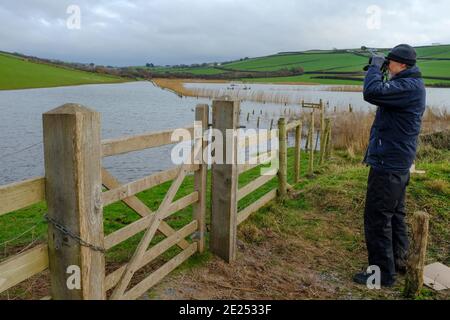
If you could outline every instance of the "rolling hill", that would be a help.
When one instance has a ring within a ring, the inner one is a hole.
[[[107,75],[103,75],[50,65],[27,61],[28,60],[4,53],[0,53],[0,90],[6,90],[49,87],[89,84],[98,84],[124,82],[125,80],[121,78]]]
[[[149,71],[165,72],[172,75],[179,73],[189,73],[199,76],[203,75],[220,74],[228,72],[247,72],[278,71],[284,69],[301,68],[305,71],[303,75],[287,77],[255,78],[240,80],[255,82],[290,82],[329,84],[361,84],[364,76],[362,69],[367,63],[369,55],[366,51],[358,49],[353,50],[317,51],[291,52],[281,53],[273,55],[242,60],[223,64],[218,66],[188,68],[150,68]],[[422,71],[427,85],[434,86],[450,87],[450,45],[442,45],[438,46],[431,46],[417,47],[418,57],[418,64]],[[388,53],[388,49],[379,49],[380,52]]]

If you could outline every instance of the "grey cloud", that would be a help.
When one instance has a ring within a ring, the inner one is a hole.
[[[390,47],[402,41],[417,45],[425,45],[433,42],[450,43],[450,20],[447,16],[450,8],[448,1],[404,0],[393,1],[381,0],[344,1],[322,0],[315,1],[297,0],[260,1],[256,0],[84,0],[17,0],[1,2],[0,7],[0,50],[15,51],[46,57],[75,61],[117,65],[129,65],[150,62],[161,64],[187,63],[228,60],[248,56],[257,56],[290,50],[321,49],[358,47],[362,45]],[[68,30],[65,25],[67,6],[80,5],[82,16],[82,30]],[[380,31],[367,29],[367,8],[371,5],[378,5],[382,10]]]

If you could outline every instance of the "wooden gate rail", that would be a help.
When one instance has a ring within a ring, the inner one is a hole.
[[[100,141],[100,114],[78,105],[65,105],[44,115],[44,146],[46,165],[46,176],[0,187],[0,216],[45,201],[49,208],[49,216],[79,236],[80,242],[49,224],[49,243],[39,245],[0,263],[0,293],[47,269],[51,268],[52,295],[54,299],[104,299],[108,291],[112,292],[111,299],[137,299],[196,252],[203,252],[204,248],[207,177],[208,166],[203,160],[197,164],[187,164],[157,173],[123,185],[100,164],[102,158],[178,143],[171,140],[175,130],[171,130]],[[302,122],[296,121],[287,124],[283,118],[279,121],[279,150],[272,150],[251,156],[255,163],[237,165],[237,148],[258,146],[272,140],[272,134],[253,134],[240,140],[225,141],[224,150],[231,150],[234,157],[232,164],[212,164],[212,205],[210,248],[212,252],[229,262],[236,258],[236,227],[276,197],[283,199],[287,193],[287,133],[295,129],[295,182],[299,181],[300,173]],[[140,216],[138,220],[105,236],[103,232],[103,207],[121,201]],[[129,262],[109,274],[105,274],[104,252],[142,232],[145,232],[136,250]],[[213,127],[222,132],[225,138],[227,129],[239,129],[239,101],[215,100],[213,104]],[[129,290],[130,282],[137,271],[150,263],[174,246],[182,249],[180,253]],[[201,122],[202,135],[193,139],[193,158],[198,160],[198,152],[202,155],[207,146],[204,135],[209,125],[209,110],[207,105],[197,105],[195,120]],[[173,182],[158,209],[154,212],[136,195],[166,182]],[[240,188],[238,184],[239,175],[270,162],[275,156],[281,166],[270,175],[262,175]],[[270,191],[247,207],[237,213],[237,202],[276,178],[278,173],[278,188]],[[175,230],[164,220],[190,206],[194,209],[193,220],[179,230]],[[81,269],[82,290],[72,291],[65,286],[67,276],[66,266],[79,265]],[[174,200],[185,178],[189,173],[194,173],[194,191],[178,200]],[[327,119],[323,128],[323,147],[321,158],[327,159],[326,154],[330,145],[330,124]],[[149,248],[157,232],[163,234],[165,238]],[[323,105],[303,104],[304,108],[320,108],[323,112]],[[192,137],[197,128],[186,128]],[[185,239],[195,234],[193,242]],[[314,119],[312,114],[310,130],[313,126]],[[108,190],[102,192],[102,186]]]
[[[239,174],[242,174],[262,165],[267,163],[271,160],[273,156],[277,156],[273,153],[276,151],[270,151],[268,152],[260,155],[254,158],[254,161],[249,161],[249,163],[243,164],[238,166]],[[253,162],[255,163],[250,163]]]
[[[122,185],[106,169],[102,168],[103,184],[108,190],[102,193],[102,202],[104,206],[121,201],[139,214],[142,218],[125,227],[120,229],[105,237],[105,249],[110,249],[115,246],[141,232],[146,231],[131,260],[125,265],[105,277],[105,291],[112,290],[111,299],[134,299],[141,295],[196,252],[203,250],[205,214],[206,174],[206,165],[202,160],[200,165],[184,165],[174,168]],[[176,143],[171,140],[174,130],[117,139],[103,141],[102,145],[104,157],[132,152]],[[133,288],[127,291],[130,282],[135,272],[151,262],[176,244],[183,251],[159,269],[155,271]],[[153,212],[135,196],[139,193],[172,180],[172,184],[158,210]],[[193,139],[193,159],[198,160],[198,152],[203,155],[204,145],[203,136],[208,127],[208,105],[198,105],[196,112],[196,120],[201,122],[201,136]],[[194,221],[178,231],[173,230],[164,220],[173,214],[192,205],[194,206]],[[177,201],[173,201],[184,179],[188,173],[195,173],[195,191]],[[147,250],[148,247],[157,231],[168,237]],[[194,233],[198,233],[198,241],[191,244],[184,239]],[[193,138],[195,127],[185,128]]]
[[[26,280],[48,269],[49,264],[48,257],[48,248],[46,244],[41,244],[24,252],[10,257],[4,261],[0,263],[0,293],[5,291]],[[40,203],[45,201],[45,177],[39,177],[21,182],[0,186],[0,216]]]
[[[193,234],[197,230],[198,226],[198,222],[195,220],[189,224],[154,246],[146,252],[140,262],[138,267],[141,268],[151,262],[163,253],[178,243],[183,239]],[[123,274],[125,270],[126,266],[124,265],[107,276],[105,285],[107,290],[112,289],[119,281]],[[191,245],[189,245],[184,249],[186,249]]]
[[[102,151],[103,157],[107,157],[124,154],[132,152],[140,151],[151,148],[160,147],[166,145],[171,145],[177,143],[172,141],[171,138],[174,130],[167,130],[159,132],[143,134],[115,139],[102,140]],[[188,131],[192,138],[194,135],[194,127],[187,127],[183,129]]]
[[[152,215],[148,215],[110,234],[105,237],[105,249],[108,250],[130,238],[143,231],[146,229],[146,225],[149,223],[152,218]],[[165,219],[169,217],[173,214],[198,202],[199,198],[198,194],[199,193],[195,192],[173,203],[169,208],[163,217]]]
[[[180,168],[176,167],[138,180],[118,187],[111,190],[107,191],[102,194],[102,202],[104,206],[106,206],[116,202],[124,200],[133,196],[139,193],[175,179]],[[200,165],[190,165],[187,169],[191,172],[195,172],[200,169]]]
[[[39,177],[37,178],[31,179],[21,182],[0,186],[0,216],[9,213],[16,211],[41,202],[45,201],[45,177]]]
[[[48,257],[48,248],[46,244],[41,244],[23,253],[11,257],[0,264],[0,293],[5,291],[26,280],[48,269],[49,264]]]
[[[263,207],[273,200],[277,197],[277,191],[278,190],[274,189],[246,208],[239,212],[238,211],[237,218],[237,223],[238,225],[245,221],[251,214],[256,212]]]

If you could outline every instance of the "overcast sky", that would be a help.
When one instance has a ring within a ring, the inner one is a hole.
[[[354,0],[350,1],[326,0],[124,0],[1,0],[0,5],[0,50],[80,62],[91,62],[108,65],[140,65],[150,62],[163,65],[170,64],[222,61],[248,56],[252,57],[287,51],[314,49],[354,48],[363,46],[390,47],[400,43],[409,43],[413,45],[427,45],[433,43],[450,43],[450,0],[379,0]],[[79,21],[76,10],[67,14],[70,5],[77,5],[82,16]]]

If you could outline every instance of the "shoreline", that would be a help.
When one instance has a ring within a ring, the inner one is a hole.
[[[125,83],[140,82],[142,81],[127,80],[123,81],[99,83],[85,83],[69,85],[66,84],[62,85],[47,86],[39,87],[34,87],[14,88],[10,88],[4,89],[6,88],[0,88],[0,92],[11,91],[31,90],[38,89],[49,89],[56,88],[73,87],[77,87],[93,85],[105,85],[120,84]]]

